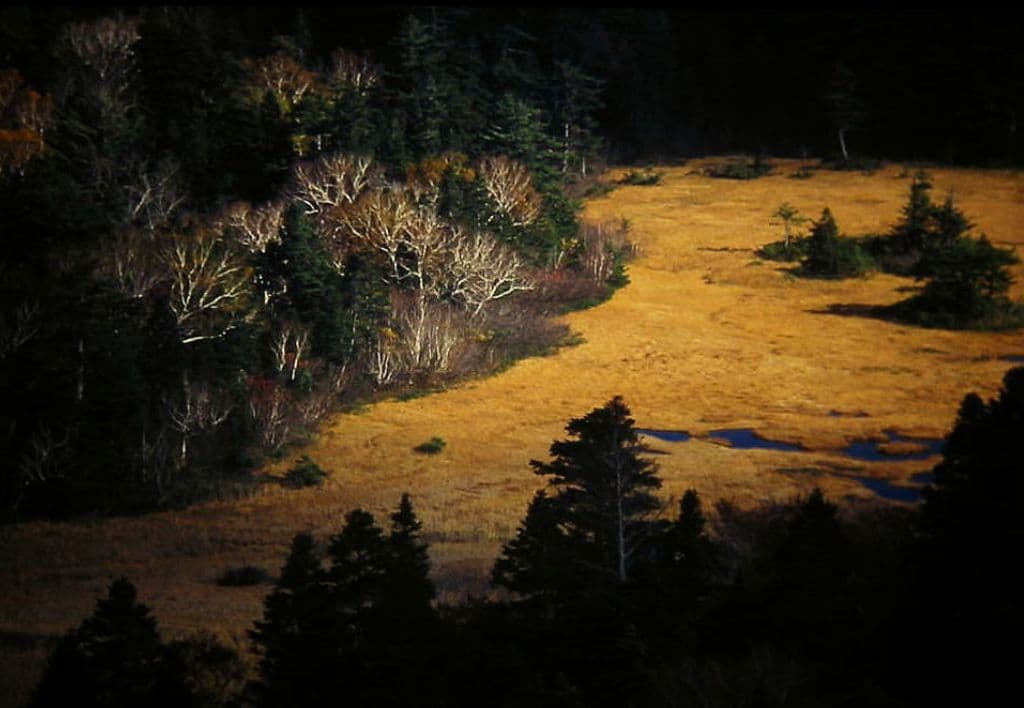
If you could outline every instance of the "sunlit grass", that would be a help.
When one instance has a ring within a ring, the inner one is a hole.
[[[809,179],[789,179],[803,162],[772,159],[773,174],[750,181],[708,179],[694,173],[702,164],[659,168],[658,185],[620,187],[587,205],[588,219],[628,218],[642,254],[629,268],[631,283],[598,307],[565,315],[577,345],[516,362],[501,374],[413,400],[391,400],[330,418],[312,443],[269,464],[264,472],[281,478],[302,454],[331,474],[322,487],[293,489],[267,484],[256,497],[140,517],[55,523],[33,522],[0,530],[0,632],[54,637],[83,620],[112,579],[124,574],[134,582],[170,640],[204,628],[245,650],[245,632],[259,616],[268,585],[224,588],[216,583],[226,568],[260,567],[277,576],[294,533],[309,531],[322,543],[340,530],[345,512],[363,506],[383,524],[407,490],[424,526],[442,602],[488,593],[486,575],[503,542],[512,536],[533,492],[544,483],[529,468],[530,458],[545,458],[552,440],[563,437],[565,423],[621,393],[641,427],[689,431],[697,437],[717,428],[750,427],[769,438],[798,442],[811,452],[736,450],[703,441],[658,444],[665,500],[695,486],[709,504],[726,497],[742,506],[789,498],[817,486],[844,505],[881,503],[847,475],[829,473],[837,465],[900,482],[929,465],[919,462],[848,463],[836,452],[848,442],[894,428],[910,436],[940,437],[949,430],[964,393],[993,396],[1009,363],[999,357],[1024,354],[1024,334],[933,331],[857,315],[856,306],[887,305],[905,298],[912,280],[883,274],[839,282],[786,278],[790,264],[769,262],[750,268],[756,249],[783,236],[770,217],[781,201],[789,202],[805,214],[818,214],[827,205],[847,233],[883,233],[897,220],[910,183],[897,164],[873,173],[818,171]],[[994,243],[1024,247],[1024,177],[1017,173],[931,169],[936,199],[955,189],[957,204]],[[0,685],[30,686],[41,669],[39,650],[0,642]],[[437,436],[446,442],[442,455],[417,454],[412,447]],[[1013,298],[1024,297],[1024,268],[1016,266]],[[865,412],[864,416],[829,416],[831,410]],[[839,315],[830,305],[854,306]]]

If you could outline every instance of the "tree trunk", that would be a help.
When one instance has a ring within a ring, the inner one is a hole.
[[[625,537],[623,500],[622,477],[621,466],[616,471],[616,483],[617,545],[618,575],[620,583],[627,582]]]
[[[842,154],[844,162],[848,160],[848,153],[845,141],[845,133],[847,129],[845,127],[838,130],[838,135]]]
[[[570,134],[570,125],[567,121],[564,125],[563,161],[562,170],[563,174],[567,174],[569,165]]]
[[[84,397],[85,375],[84,350],[84,338],[80,337],[77,345],[78,359],[76,395],[76,401],[81,402]]]

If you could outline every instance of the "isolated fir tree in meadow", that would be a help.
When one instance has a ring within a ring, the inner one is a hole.
[[[892,235],[900,240],[903,250],[920,250],[924,248],[934,215],[934,206],[931,200],[930,193],[932,185],[926,173],[919,171],[915,175],[911,183],[908,200],[901,211],[901,221],[893,228]]]
[[[813,223],[808,243],[807,256],[803,264],[805,269],[812,273],[821,274],[830,274],[835,272],[837,265],[837,250],[840,236],[838,226],[830,210],[825,207],[818,221]]]
[[[655,528],[652,516],[661,506],[652,492],[661,486],[654,462],[639,455],[644,451],[628,409],[620,396],[581,418],[571,420],[566,429],[572,438],[552,443],[550,462],[530,461],[535,473],[549,478],[550,499],[535,497],[517,538],[506,545],[495,569],[495,580],[508,587],[534,588],[546,577],[558,577],[549,560],[548,549],[555,549],[554,557],[569,557],[561,572],[577,578],[578,583],[602,585],[624,583],[630,579],[633,566],[652,541]]]
[[[870,259],[854,241],[840,236],[838,226],[830,210],[825,207],[820,218],[813,224],[807,243],[807,255],[802,264],[802,270],[809,275],[823,277],[847,277],[861,275],[867,271],[871,264]]]

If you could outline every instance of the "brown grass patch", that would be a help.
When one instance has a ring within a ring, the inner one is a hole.
[[[443,601],[487,593],[486,574],[502,542],[511,536],[532,494],[542,483],[527,463],[544,456],[567,422],[621,393],[641,427],[687,431],[700,437],[715,428],[750,427],[769,439],[799,442],[807,453],[733,449],[701,440],[682,443],[655,442],[667,499],[695,486],[709,503],[723,497],[743,506],[791,497],[817,486],[849,505],[881,503],[866,488],[832,471],[845,464],[835,451],[852,439],[876,437],[890,427],[916,437],[940,437],[948,431],[965,392],[993,396],[1009,363],[999,357],[1024,354],[1024,335],[916,329],[835,309],[830,305],[885,305],[904,298],[909,280],[886,275],[828,282],[787,278],[785,266],[768,262],[753,267],[755,248],[781,237],[770,216],[784,200],[811,216],[829,205],[845,234],[885,231],[896,221],[910,185],[897,165],[872,174],[820,171],[808,180],[788,179],[800,163],[774,160],[775,173],[753,181],[713,180],[691,173],[695,165],[664,169],[658,186],[622,187],[587,204],[586,217],[596,220],[627,218],[643,255],[630,265],[631,283],[605,304],[563,319],[586,342],[548,357],[525,359],[499,375],[420,399],[378,403],[363,413],[329,417],[315,442],[267,468],[279,476],[303,453],[333,474],[322,488],[295,490],[270,487],[253,499],[209,503],[191,509],[146,516],[56,524],[38,521],[0,530],[0,632],[33,636],[58,634],[82,621],[112,579],[123,574],[136,583],[169,639],[203,628],[245,647],[245,631],[259,615],[266,586],[222,588],[215,581],[226,567],[257,565],[277,574],[294,533],[311,530],[322,540],[339,530],[345,512],[360,505],[384,520],[407,490],[424,524]],[[937,198],[953,189],[961,209],[997,244],[1024,246],[1024,176],[1007,172],[935,169],[931,171]],[[39,647],[0,642],[0,683],[6,696],[22,696],[41,671]],[[884,462],[884,475],[898,482],[929,466],[921,462]],[[416,455],[411,446],[438,435],[448,443],[441,455]],[[1024,298],[1024,270],[1018,265],[1013,297]],[[858,414],[829,416],[831,410]]]

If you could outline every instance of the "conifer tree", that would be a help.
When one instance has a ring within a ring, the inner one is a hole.
[[[586,176],[600,145],[596,132],[596,122],[593,115],[602,107],[601,91],[603,83],[586,73],[576,65],[566,61],[556,62],[551,91],[554,97],[554,116],[556,132],[561,150],[561,170],[563,174],[578,171],[581,176]]]
[[[680,501],[678,517],[668,529],[666,536],[668,573],[671,582],[678,590],[692,598],[699,596],[705,589],[713,554],[713,547],[706,530],[707,519],[704,515],[700,499],[696,490],[688,489]]]
[[[808,254],[804,265],[809,271],[817,273],[834,273],[836,269],[836,254],[839,235],[838,227],[830,210],[825,207],[818,221],[813,224],[808,244]]]
[[[430,564],[427,552],[427,544],[421,540],[422,525],[416,516],[408,493],[403,493],[398,509],[391,516],[392,525],[388,540],[390,555],[390,563],[385,592],[381,603],[390,606],[389,611],[414,614],[429,608],[436,591],[429,578]]]
[[[934,208],[929,193],[932,186],[927,174],[920,170],[915,175],[911,184],[908,200],[901,211],[902,215],[901,220],[893,230],[893,235],[902,240],[904,250],[919,250],[924,248],[934,212]]]
[[[110,586],[108,597],[98,601],[95,613],[62,639],[30,704],[34,708],[66,705],[105,707],[160,705],[159,681],[162,646],[155,621],[148,607],[137,602],[137,593],[133,584],[121,577]]]
[[[556,499],[548,496],[543,489],[535,494],[528,507],[526,515],[518,528],[516,537],[506,543],[492,571],[491,578],[493,583],[525,596],[543,596],[571,587],[578,575],[567,571],[573,561],[567,535],[561,526],[560,508]]]
[[[628,582],[641,551],[651,545],[655,524],[651,517],[661,507],[652,492],[661,486],[654,462],[639,455],[643,449],[622,397],[615,397],[607,404],[580,418],[571,420],[566,429],[572,439],[554,442],[551,447],[552,462],[530,461],[535,473],[548,478],[554,495],[548,500],[541,496],[535,498],[516,540],[507,545],[495,571],[495,577],[506,586],[534,587],[552,577],[551,562],[545,557],[549,542],[557,549],[564,542],[569,562],[561,572],[576,575],[579,583],[605,586]]]
[[[287,704],[302,706],[314,706],[327,699],[331,692],[330,681],[334,638],[331,634],[326,578],[319,559],[315,555],[313,537],[307,533],[294,536],[290,553],[275,589],[265,600],[263,621],[257,621],[250,635],[255,643],[260,646],[260,681],[256,688],[259,705],[272,706]]]
[[[835,220],[830,210],[825,207],[819,220],[813,224],[807,246],[807,256],[802,263],[802,269],[807,274],[823,277],[845,277],[861,275],[866,272],[871,265],[871,260],[852,239],[842,238]]]

